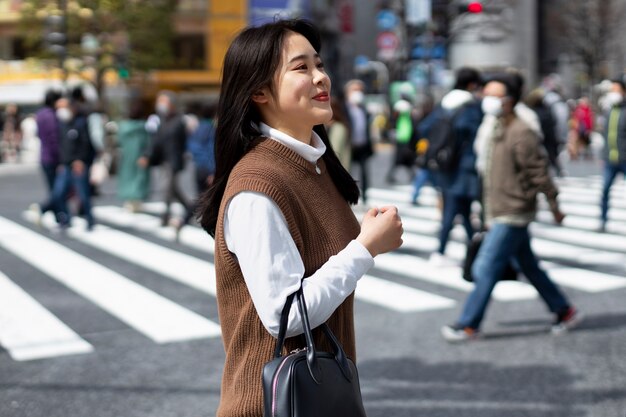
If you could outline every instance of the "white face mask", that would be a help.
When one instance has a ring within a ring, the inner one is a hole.
[[[503,106],[502,99],[497,97],[491,96],[487,96],[483,98],[481,107],[484,113],[487,114],[498,117],[502,114],[503,110]]]
[[[56,110],[56,114],[58,119],[63,122],[67,122],[71,120],[72,116],[72,111],[67,108],[60,108]]]
[[[364,101],[364,93],[361,91],[356,90],[358,91],[354,91],[349,95],[348,100],[351,104],[356,105],[361,105]]]
[[[166,116],[169,112],[169,106],[165,103],[158,103],[156,106],[156,113],[162,116]]]
[[[605,97],[605,100],[608,106],[611,107],[616,105],[622,102],[624,98],[620,93],[612,91],[613,92],[608,92]]]

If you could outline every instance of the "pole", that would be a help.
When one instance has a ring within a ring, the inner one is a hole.
[[[62,18],[60,30],[65,38],[65,45],[61,50],[59,54],[59,66],[62,72],[62,80],[64,87],[67,82],[68,75],[67,71],[65,67],[65,62],[67,58],[68,36],[68,24],[67,19],[68,15],[67,10],[67,0],[58,0],[58,7],[61,13]]]

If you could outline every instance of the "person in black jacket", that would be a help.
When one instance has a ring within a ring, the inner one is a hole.
[[[179,187],[178,178],[184,167],[184,154],[186,150],[187,134],[186,124],[182,115],[177,111],[175,98],[174,94],[168,91],[163,91],[158,94],[156,101],[156,112],[159,118],[159,124],[153,139],[149,157],[151,165],[161,165],[165,174],[165,197],[166,209],[162,216],[162,226],[170,224],[171,205],[174,200],[179,201],[185,208],[184,222],[188,220],[193,209],[192,205]]]
[[[92,230],[94,223],[91,207],[91,194],[89,180],[89,170],[94,158],[95,152],[90,139],[87,118],[81,110],[80,104],[75,101],[70,101],[66,98],[62,98],[57,101],[56,110],[60,131],[60,164],[55,181],[52,196],[53,204],[57,212],[57,218],[61,227],[67,227],[70,223],[70,213],[67,206],[68,193],[73,185],[80,200],[82,211],[87,222],[87,229]]]
[[[551,110],[544,102],[545,95],[544,91],[540,89],[537,89],[530,92],[526,98],[526,104],[536,113],[539,120],[543,137],[543,145],[547,152],[550,164],[555,170],[558,176],[562,175],[562,169],[558,160],[559,144],[555,129],[556,123]]]

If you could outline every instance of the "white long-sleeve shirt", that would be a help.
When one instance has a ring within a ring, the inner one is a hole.
[[[331,257],[323,266],[307,279],[303,280],[305,269],[303,261],[291,236],[284,216],[275,202],[264,194],[245,191],[234,196],[226,208],[224,223],[224,234],[227,247],[236,256],[258,315],[264,326],[272,336],[277,337],[279,330],[281,313],[288,296],[298,290],[302,284],[307,306],[309,320],[312,328],[319,326],[327,320],[341,303],[355,290],[357,282],[374,264],[373,257],[363,245],[354,240],[336,255]],[[313,132],[310,146],[264,124],[259,127],[264,135],[283,144],[310,162],[315,164],[327,149],[319,136]],[[303,333],[295,298],[290,311],[287,332],[287,338]]]

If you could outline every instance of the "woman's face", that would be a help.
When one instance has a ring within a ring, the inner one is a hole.
[[[274,78],[274,95],[265,90],[266,101],[261,107],[264,120],[267,124],[297,138],[299,132],[306,134],[315,125],[326,123],[332,118],[330,99],[331,82],[324,70],[323,64],[319,56],[308,40],[302,35],[291,32],[285,36],[282,58]]]

